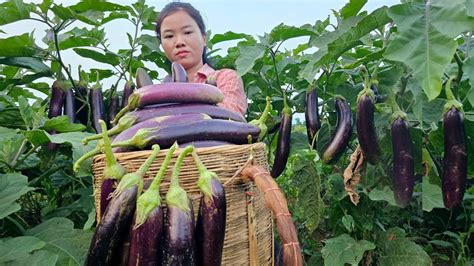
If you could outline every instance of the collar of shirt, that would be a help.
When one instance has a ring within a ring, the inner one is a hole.
[[[208,76],[214,72],[215,72],[215,70],[207,64],[204,64],[200,70],[198,70],[196,74],[198,78],[207,79]]]

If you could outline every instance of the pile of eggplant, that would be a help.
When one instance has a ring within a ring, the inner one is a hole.
[[[257,141],[261,131],[259,126],[251,123],[247,123],[244,117],[240,114],[216,105],[223,100],[223,94],[218,88],[210,84],[188,83],[185,69],[179,63],[172,63],[172,76],[167,82],[159,84],[152,84],[150,79],[145,72],[137,72],[137,83],[140,87],[129,96],[127,105],[119,112],[111,123],[115,125],[107,131],[108,136],[113,136],[112,146],[115,152],[122,152],[145,149],[149,149],[152,145],[157,144],[164,148],[168,148],[176,141],[181,145],[192,144],[197,147],[206,147],[227,144],[245,144]],[[101,138],[100,134],[83,139],[85,145],[91,140]]]
[[[224,187],[215,173],[208,170],[200,160],[193,145],[189,145],[181,150],[173,169],[169,188],[166,195],[166,208],[162,208],[160,193],[160,186],[173,155],[179,146],[176,142],[169,148],[158,172],[151,182],[145,183],[143,179],[150,166],[155,160],[160,151],[160,147],[156,144],[152,146],[152,152],[144,163],[136,172],[126,173],[125,168],[119,164],[113,154],[110,140],[106,132],[106,123],[102,120],[98,120],[103,130],[103,150],[106,156],[106,165],[103,173],[104,179],[101,186],[99,210],[100,217],[87,254],[85,265],[221,265],[226,223],[226,201]],[[202,193],[197,220],[195,222],[193,204],[186,192],[179,184],[179,175],[184,158],[191,153],[199,173],[198,186]]]

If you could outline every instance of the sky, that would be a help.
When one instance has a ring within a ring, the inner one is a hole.
[[[275,0],[198,0],[189,2],[200,11],[207,27],[214,34],[230,31],[258,36],[270,32],[273,28],[281,23],[292,26],[300,26],[306,24],[313,24],[318,20],[322,20],[332,14],[332,10],[338,10],[346,4],[349,0],[311,0],[295,0],[291,1]],[[123,19],[110,22],[105,27],[111,50],[115,51],[121,48],[129,48],[126,33],[133,32],[133,24]],[[40,22],[28,20],[14,23],[0,27],[6,34],[0,34],[0,38],[4,38],[22,33],[34,31],[36,42],[40,45],[46,29]],[[62,52],[63,59],[75,69],[80,63],[84,69],[95,68],[108,68],[108,66],[80,57],[71,50]],[[391,0],[369,0],[363,10],[371,11],[384,5],[389,6],[399,3],[399,1]],[[158,11],[171,1],[146,0],[146,4],[154,7]],[[283,48],[294,48],[305,41],[304,37],[300,37],[304,39],[296,39],[288,41]],[[214,46],[214,48],[221,48],[225,51],[229,46],[236,45],[231,42],[225,42]],[[79,2],[74,0],[53,0],[66,6]],[[103,81],[103,87],[108,89],[115,80],[109,79]],[[130,5],[133,1],[126,0],[111,1],[111,2]],[[147,67],[157,70],[155,66],[147,63]],[[24,2],[40,3],[40,0],[26,1]],[[86,25],[76,25],[81,27]]]

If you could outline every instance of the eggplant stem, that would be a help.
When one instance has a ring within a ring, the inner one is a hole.
[[[178,144],[175,142],[169,149],[169,150],[166,155],[161,167],[160,168],[149,187],[149,190],[158,190],[163,178],[166,171],[167,170],[172,157],[175,151],[178,147]]]
[[[185,157],[186,156],[194,150],[194,146],[190,145],[191,146],[188,146],[182,151],[178,157],[173,170],[171,178],[171,186],[179,186],[179,175],[182,164]]]

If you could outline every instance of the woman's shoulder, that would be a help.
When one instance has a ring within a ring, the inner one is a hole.
[[[216,69],[215,74],[216,78],[240,78],[240,77],[237,72],[237,71],[234,70],[229,68],[225,68],[217,70]]]

